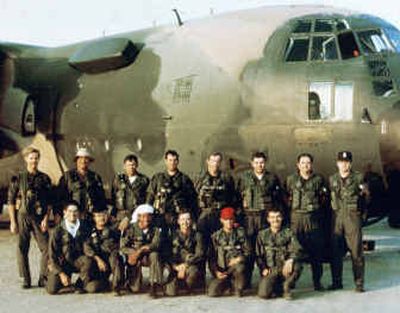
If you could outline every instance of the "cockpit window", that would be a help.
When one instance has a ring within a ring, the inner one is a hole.
[[[335,37],[333,35],[331,36],[323,36],[313,37],[312,47],[311,54],[311,59],[314,60],[321,61],[334,60],[338,59],[338,55],[336,45]]]
[[[309,33],[311,30],[312,25],[312,21],[310,20],[300,20],[298,21],[297,21],[292,32],[295,33]]]
[[[334,30],[334,24],[335,24],[333,20],[329,20],[317,19],[315,24],[315,28],[314,32],[333,32]]]
[[[338,41],[343,61],[344,60],[360,56],[360,51],[357,44],[353,33],[351,32],[345,32],[338,35]]]
[[[350,121],[353,119],[354,89],[353,82],[329,81],[331,82],[310,82],[308,97],[308,120],[318,120],[341,121]]]
[[[391,27],[390,29],[389,27],[384,29],[385,33],[387,34],[391,41],[397,52],[400,53],[400,32],[396,29]]]
[[[388,97],[392,95],[394,93],[394,89],[393,82],[391,79],[384,79],[380,80],[374,80],[372,83],[374,92],[376,96],[384,97]]]
[[[348,23],[344,20],[339,20],[341,21],[337,21],[336,26],[337,31],[343,31],[349,29],[349,27]]]
[[[285,52],[286,58],[284,59],[288,62],[301,61],[306,61],[308,56],[308,51],[310,38],[290,38],[286,49],[286,54]]]
[[[386,51],[393,51],[393,50],[385,35],[380,31],[382,30],[369,30],[365,31],[361,31],[357,33],[362,48],[364,53],[367,54],[372,54],[381,52]]]

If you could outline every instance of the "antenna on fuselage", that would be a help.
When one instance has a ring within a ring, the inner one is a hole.
[[[174,12],[174,13],[177,20],[178,25],[179,27],[183,25],[185,23],[183,23],[179,13],[177,9],[175,8],[171,10]]]

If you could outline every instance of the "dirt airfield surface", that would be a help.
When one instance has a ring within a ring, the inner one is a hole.
[[[344,290],[319,292],[313,291],[309,267],[305,268],[294,292],[294,300],[289,301],[282,299],[262,300],[256,296],[256,289],[259,279],[257,270],[253,277],[253,289],[241,298],[230,296],[219,298],[210,298],[204,295],[184,296],[173,298],[164,297],[156,299],[150,299],[146,293],[137,295],[127,294],[121,297],[114,297],[111,293],[78,295],[74,294],[67,294],[52,296],[48,295],[45,290],[34,287],[28,290],[21,289],[17,271],[15,256],[16,242],[17,238],[4,229],[0,230],[0,249],[1,253],[0,272],[0,313],[38,312],[44,313],[111,312],[183,312],[187,313],[198,312],[274,312],[278,313],[283,312],[322,312],[326,313],[333,312],[398,312],[400,301],[400,231],[388,227],[385,220],[377,224],[364,229],[364,238],[376,240],[376,251],[366,253],[366,292],[361,294],[353,292],[354,285],[352,280],[351,261],[347,258],[345,263],[344,274]],[[39,254],[33,238],[30,256],[33,284],[37,283]],[[328,286],[330,282],[330,275],[329,266],[325,264],[323,282],[324,286]]]

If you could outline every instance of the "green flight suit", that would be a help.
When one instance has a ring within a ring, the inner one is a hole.
[[[127,283],[132,292],[138,293],[142,287],[142,266],[149,267],[149,277],[150,285],[158,284],[162,284],[163,279],[163,275],[162,273],[163,267],[160,256],[162,248],[161,243],[161,231],[158,227],[152,226],[146,230],[141,230],[136,223],[130,225],[126,232],[121,239],[120,251],[128,258],[129,254],[136,251],[143,246],[149,246],[149,252],[141,254],[136,265],[127,264]]]
[[[268,269],[272,272],[266,276],[262,276],[261,280],[259,284],[258,293],[259,297],[267,299],[272,297],[273,294],[278,295],[283,291],[288,291],[294,286],[295,282],[299,279],[302,269],[300,261],[301,257],[301,247],[295,235],[288,228],[284,228],[275,234],[268,228],[259,232],[256,243],[256,261],[261,273],[266,269]],[[282,271],[285,261],[292,258],[294,262],[292,274],[285,278],[282,273]]]
[[[189,210],[194,219],[197,215],[196,194],[193,183],[187,175],[179,171],[177,171],[172,177],[166,172],[161,172],[154,175],[151,180],[148,189],[147,198],[146,202],[155,208],[155,221],[156,225],[163,228],[163,230],[171,230],[176,227],[176,222],[178,214],[183,209]]]
[[[205,249],[202,234],[192,229],[190,233],[186,236],[178,229],[174,231],[171,239],[172,245],[172,250],[169,265],[171,272],[170,276],[166,285],[166,294],[169,296],[177,296],[180,281],[177,276],[177,272],[172,268],[175,266],[184,263],[188,266],[185,279],[184,280],[185,287],[190,291],[195,287],[205,282],[205,269],[204,265]]]
[[[287,177],[286,187],[289,197],[290,205],[291,229],[299,241],[302,247],[304,252],[307,256],[311,266],[314,286],[317,290],[321,289],[321,279],[323,272],[323,268],[322,264],[323,260],[325,246],[324,219],[326,217],[325,210],[329,194],[327,184],[322,176],[314,173],[306,180],[296,173]]]
[[[54,228],[51,234],[49,244],[49,275],[46,289],[49,294],[57,294],[60,289],[63,288],[59,274],[63,272],[71,277],[73,273],[79,273],[80,281],[83,285],[79,287],[85,288],[91,280],[91,270],[93,267],[93,263],[92,259],[84,254],[84,243],[88,238],[90,234],[90,225],[85,221],[80,219],[80,225],[74,238],[68,231],[64,220]]]
[[[198,197],[198,204],[200,211],[200,215],[197,224],[198,230],[204,234],[207,246],[211,235],[221,227],[219,220],[220,210],[221,209],[227,206],[235,207],[236,197],[236,192],[233,178],[228,174],[220,172],[215,176],[210,175],[209,172],[205,172],[196,182],[195,186]]]
[[[99,230],[93,227],[88,238],[84,243],[83,249],[86,256],[90,257],[93,261],[96,275],[92,278],[96,281],[90,283],[90,290],[87,292],[98,292],[107,289],[109,277],[112,273],[112,288],[115,292],[121,290],[123,283],[123,274],[124,270],[123,261],[119,253],[119,234],[111,226],[107,225],[103,230]],[[100,271],[94,258],[96,256],[100,257],[107,265],[107,269],[104,273]]]
[[[331,203],[333,214],[333,236],[332,240],[333,252],[333,256],[331,265],[333,286],[342,286],[343,258],[348,248],[350,251],[351,255],[354,280],[357,287],[363,287],[364,281],[364,261],[362,239],[362,219],[364,212],[364,199],[363,195],[364,181],[362,174],[354,171],[352,171],[348,177],[343,180],[337,172],[330,177]]]
[[[63,203],[73,200],[79,204],[79,209],[81,213],[81,218],[91,221],[91,216],[92,212],[95,207],[106,207],[106,198],[101,177],[96,173],[90,170],[89,169],[85,176],[81,176],[76,169],[72,169],[72,170],[65,172],[63,176],[60,178],[58,186],[59,200],[59,209],[58,213],[62,215],[62,207]]]
[[[13,178],[9,187],[8,194],[8,205],[16,205],[18,198],[20,205],[17,209],[18,236],[17,259],[20,277],[24,278],[24,283],[29,286],[31,285],[31,276],[29,266],[29,253],[31,234],[32,232],[40,250],[41,254],[40,279],[44,279],[47,275],[48,249],[48,232],[43,233],[40,228],[41,223],[48,212],[48,206],[51,202],[50,196],[51,188],[51,182],[48,175],[39,171],[34,174],[24,171]]]
[[[130,220],[133,212],[137,206],[146,202],[146,194],[149,183],[149,178],[141,173],[137,173],[136,178],[132,184],[129,180],[129,177],[123,173],[115,175],[112,184],[111,199],[113,208],[111,214],[116,220],[116,223],[119,224],[122,220],[126,218]]]
[[[241,227],[235,227],[230,233],[226,233],[222,228],[213,234],[211,238],[212,242],[211,255],[210,259],[211,263],[211,270],[215,276],[216,271],[225,272],[228,274],[227,278],[223,279],[214,278],[210,283],[208,289],[208,295],[212,297],[217,297],[223,295],[224,291],[231,287],[232,283],[236,294],[241,295],[245,287],[247,278],[246,276],[248,260],[247,260],[250,254],[250,245],[245,233],[245,230]],[[242,257],[242,261],[234,266],[229,266],[229,261],[237,257]]]

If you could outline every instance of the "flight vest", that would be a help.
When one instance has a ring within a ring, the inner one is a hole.
[[[189,199],[188,190],[188,186],[186,186],[184,173],[178,172],[173,176],[171,176],[166,173],[159,173],[155,178],[157,182],[157,190],[155,196],[154,203],[154,207],[158,213],[162,214],[169,213],[173,213],[178,214],[183,208],[192,207],[191,199]]]
[[[252,171],[247,171],[249,172],[244,173],[239,187],[241,194],[243,203],[242,204],[245,212],[253,212],[264,211],[269,209],[276,205],[279,200],[280,187],[276,176],[269,172],[265,172],[261,180],[258,179]]]
[[[197,184],[199,207],[202,209],[206,209],[219,210],[224,207],[228,205],[232,205],[232,200],[233,196],[232,194],[233,190],[228,186],[229,182],[229,177],[222,173],[215,177],[211,176],[208,172],[202,176]]]
[[[362,198],[362,193],[364,186],[363,177],[361,173],[355,172],[351,172],[349,176],[344,180],[340,177],[339,173],[336,173],[330,177],[331,201],[331,206],[334,211],[340,211],[359,212],[363,209],[362,204],[363,196]]]
[[[56,230],[61,238],[60,239],[61,249],[62,255],[58,258],[64,259],[70,263],[73,263],[76,259],[84,254],[83,249],[83,242],[87,239],[88,235],[88,228],[81,219],[79,229],[75,238],[71,236],[63,224],[64,221],[60,224]]]
[[[292,245],[294,235],[292,233],[288,228],[284,228],[278,234],[273,234],[270,229],[266,229],[258,234],[261,236],[263,248],[264,250],[265,262],[268,268],[282,268],[286,260],[290,258],[292,250],[291,243]]]
[[[132,212],[139,205],[145,203],[146,199],[146,192],[149,182],[148,178],[143,175],[138,173],[135,181],[131,185],[128,177],[125,173],[121,173],[116,176],[114,183],[115,193],[115,201],[114,205],[117,211],[128,211]]]
[[[101,180],[98,177],[96,173],[92,171],[88,171],[86,176],[83,180],[76,170],[72,170],[65,173],[68,191],[70,200],[73,200],[80,204],[80,208],[81,212],[88,213],[86,212],[92,213],[95,206],[105,206],[105,197],[103,188]]]
[[[230,260],[236,257],[244,256],[245,252],[244,250],[244,246],[246,242],[246,237],[244,229],[241,227],[237,227],[239,228],[234,228],[230,234],[226,234],[222,228],[212,235],[213,239],[214,249],[216,250],[217,264],[219,268],[223,269],[227,269]]]
[[[39,172],[33,175],[31,175],[26,171],[20,173],[18,177],[19,191],[20,198],[21,200],[21,204],[19,208],[19,212],[39,217],[43,217],[47,212],[47,206],[49,202],[50,190],[51,187],[50,180],[45,173]]]
[[[179,231],[176,231],[172,239],[172,258],[173,258],[175,262],[184,262],[186,261],[188,257],[195,254],[196,250],[196,244],[197,244],[195,236],[196,234],[194,230],[192,230],[189,236],[185,238],[179,234]]]
[[[288,177],[287,182],[287,187],[290,195],[291,213],[310,213],[319,211],[321,209],[322,201],[323,197],[327,195],[327,189],[324,184],[324,180],[320,175],[314,174],[307,180],[304,180],[299,174],[295,174]]]
[[[156,228],[152,226],[148,229],[147,233],[144,233],[135,223],[132,228],[128,229],[128,233],[126,234],[128,237],[129,242],[127,244],[126,248],[132,248],[136,250],[142,247],[143,246],[151,244],[155,235],[157,230]]]
[[[88,240],[91,247],[96,255],[103,256],[105,256],[107,252],[103,250],[103,245],[106,241],[111,239],[116,241],[116,237],[113,233],[111,229],[109,227],[105,227],[104,229],[100,231],[98,230],[94,227],[91,232]]]

